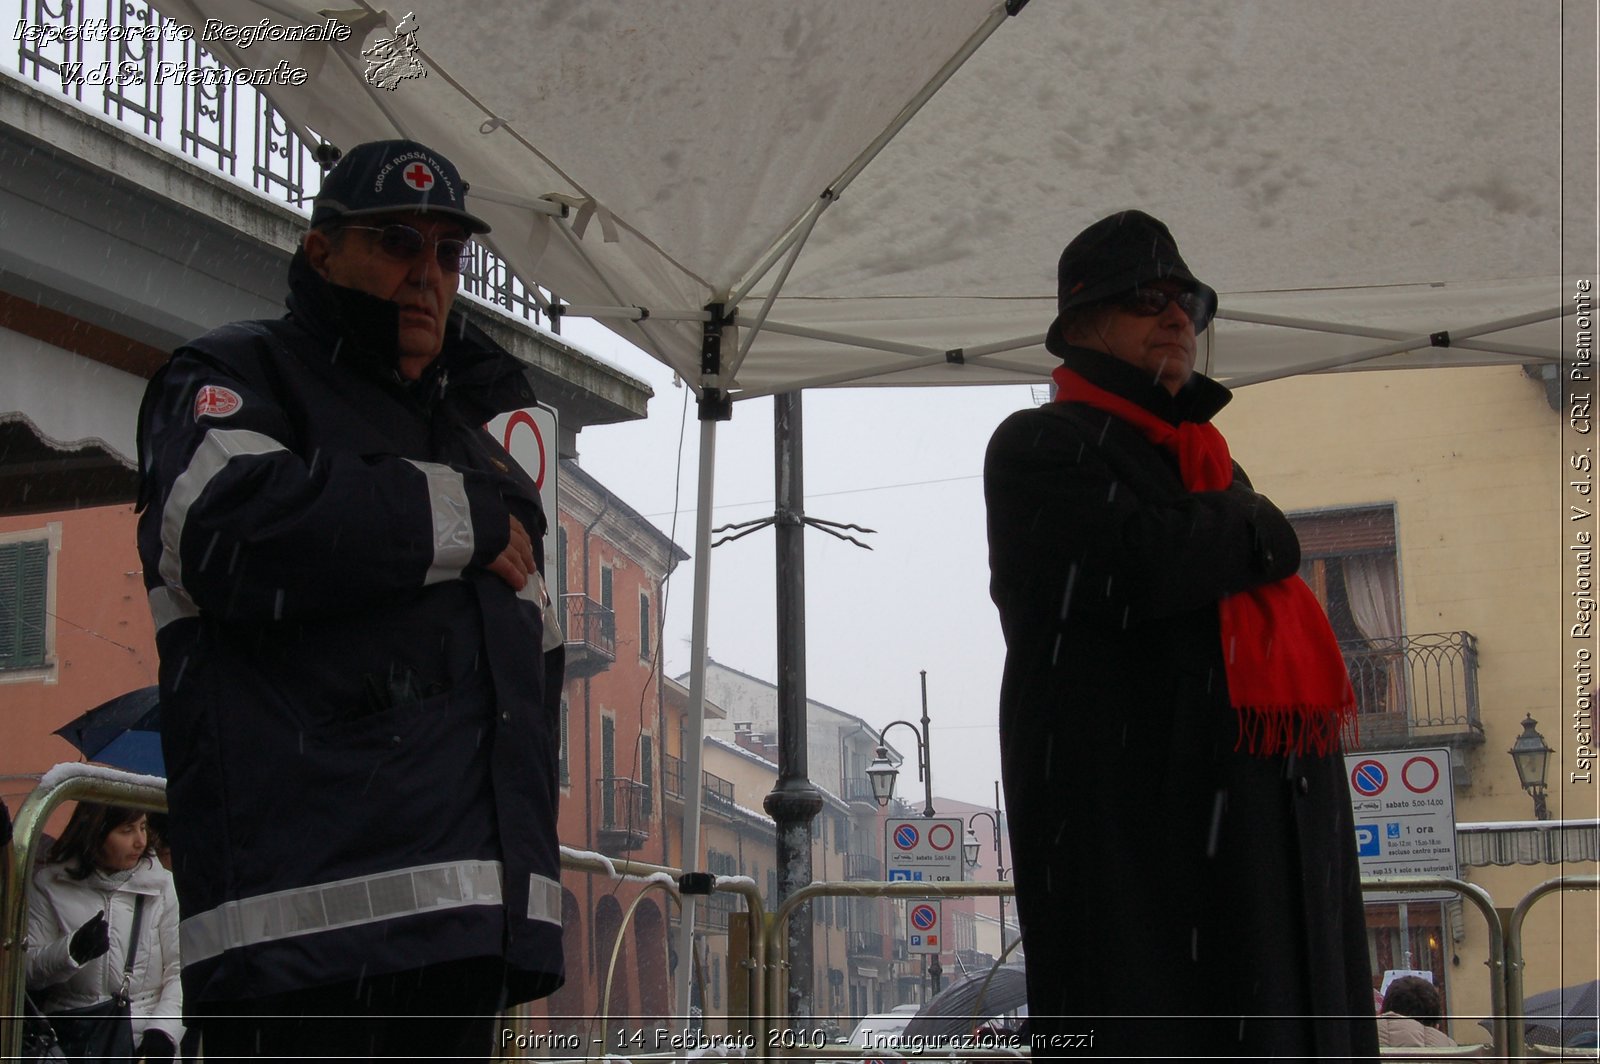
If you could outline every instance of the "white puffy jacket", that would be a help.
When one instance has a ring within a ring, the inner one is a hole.
[[[72,879],[65,864],[44,865],[35,872],[28,897],[27,986],[37,1005],[46,1012],[85,1006],[108,999],[121,985],[136,896],[146,896],[139,942],[130,982],[132,1026],[136,1047],[148,1027],[167,1033],[176,1047],[183,1035],[177,899],[171,874],[152,859],[143,860],[129,876],[107,875],[96,870],[83,880]],[[97,912],[105,913],[110,929],[110,950],[80,966],[70,957],[69,944],[73,933]]]

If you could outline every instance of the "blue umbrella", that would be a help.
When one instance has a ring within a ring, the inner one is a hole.
[[[91,709],[55,731],[81,751],[88,760],[142,774],[164,777],[166,773],[160,742],[160,712],[158,687],[150,686],[128,692]]]

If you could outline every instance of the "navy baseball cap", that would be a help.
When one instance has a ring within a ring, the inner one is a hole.
[[[311,224],[314,229],[345,219],[402,211],[421,211],[448,215],[460,220],[473,233],[489,233],[490,225],[466,210],[465,197],[468,187],[452,162],[421,143],[405,139],[362,143],[349,150],[325,176],[320,190],[314,198]]]
[[[1058,317],[1050,327],[1044,346],[1059,357],[1067,348],[1060,316],[1072,309],[1114,299],[1154,280],[1173,279],[1204,298],[1207,308],[1196,316],[1195,331],[1202,332],[1216,312],[1217,293],[1193,274],[1180,255],[1175,241],[1165,224],[1141,210],[1127,210],[1109,216],[1084,229],[1064,248],[1058,264]]]

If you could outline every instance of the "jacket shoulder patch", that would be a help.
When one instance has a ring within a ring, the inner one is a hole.
[[[203,417],[223,418],[232,415],[242,408],[242,397],[236,392],[220,385],[204,385],[197,394],[194,407],[194,417],[196,421]]]

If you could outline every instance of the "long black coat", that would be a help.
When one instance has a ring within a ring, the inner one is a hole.
[[[1055,403],[1008,417],[991,439],[985,466],[992,585],[1008,648],[1001,700],[1002,759],[1028,974],[1031,1030],[1042,1036],[1094,1033],[1093,1053],[1131,1056],[1358,1057],[1377,1053],[1371,985],[1350,805],[1339,756],[1261,757],[1236,749],[1238,732],[1224,674],[1217,606],[1219,598],[1295,573],[1299,546],[1288,520],[1238,470],[1227,492],[1187,492],[1172,457],[1128,423],[1086,405]],[[1171,421],[1208,421],[1231,397],[1225,388],[1198,375],[1174,398],[1139,371],[1098,352],[1074,349],[1065,362],[1081,375]],[[1075,1048],[1071,1039],[1034,1044],[1038,1057]]]

